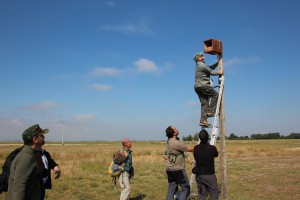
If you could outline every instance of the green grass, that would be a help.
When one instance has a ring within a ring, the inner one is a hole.
[[[239,200],[276,199],[300,199],[300,140],[245,140],[241,141],[226,141],[227,179],[228,199]],[[118,182],[116,192],[111,179],[107,173],[107,169],[112,159],[113,152],[121,148],[120,142],[83,142],[79,143],[66,143],[63,145],[52,143],[46,144],[45,148],[49,151],[54,159],[59,163],[62,170],[62,175],[60,179],[51,181],[54,187],[46,192],[46,199],[80,200],[93,199],[110,200],[119,199],[120,189]],[[133,142],[133,159],[135,170],[135,177],[131,180],[132,190],[130,196],[131,200],[145,199],[154,200],[165,199],[167,188],[167,178],[165,172],[165,161],[162,157],[165,147],[165,142]],[[7,145],[0,143],[0,165],[2,165],[7,155],[15,148],[22,145],[14,143]],[[220,184],[220,163],[218,157],[215,163],[218,181]],[[191,174],[191,166],[186,162],[186,170],[189,177]],[[0,194],[0,200],[5,200],[5,194]],[[193,146],[197,143],[190,143],[189,146]],[[193,193],[197,189],[193,185]],[[217,147],[219,150],[219,145],[217,142]]]

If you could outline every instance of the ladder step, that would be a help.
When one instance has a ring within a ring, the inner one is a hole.
[[[212,128],[214,127],[210,124],[211,125],[203,125],[199,124],[199,126],[201,126],[203,128]]]

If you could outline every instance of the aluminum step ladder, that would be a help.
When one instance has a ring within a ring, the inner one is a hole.
[[[219,134],[219,124],[220,120],[219,116],[220,112],[221,100],[224,87],[224,76],[221,76],[219,79],[220,84],[219,85],[219,94],[217,104],[216,110],[214,118],[214,122],[212,127],[212,131],[210,137],[210,144],[215,146],[217,138]],[[200,140],[199,141],[200,143]]]

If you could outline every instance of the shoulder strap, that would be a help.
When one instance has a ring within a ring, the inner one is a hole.
[[[169,156],[169,143],[170,137],[167,141],[166,146],[167,156]]]

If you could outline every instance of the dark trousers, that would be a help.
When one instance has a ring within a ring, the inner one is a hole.
[[[190,193],[190,188],[189,181],[186,174],[185,170],[170,171],[168,170],[166,171],[168,178],[168,190],[166,200],[173,200],[175,194],[178,189],[178,185],[180,185],[181,189],[180,194],[179,192],[178,200],[186,200],[188,197]]]
[[[207,192],[211,193],[210,194],[210,199],[213,200],[218,200],[219,195],[219,191],[217,182],[217,178],[216,178],[215,174],[211,175],[198,175],[200,176],[196,178],[198,189],[198,194],[199,200],[205,200],[206,196],[207,196]]]
[[[200,122],[202,122],[207,119],[207,113],[215,113],[218,99],[218,92],[214,90],[212,86],[205,86],[203,87],[198,87],[194,89],[198,96],[201,104],[201,117]]]
[[[44,200],[45,196],[45,192],[46,192],[45,188],[45,184],[43,182],[41,190],[41,200]]]

